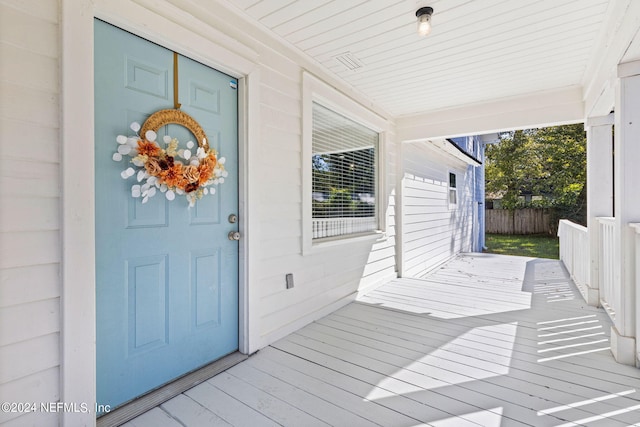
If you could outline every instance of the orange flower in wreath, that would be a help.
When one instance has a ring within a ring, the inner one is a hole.
[[[213,168],[211,168],[207,162],[203,162],[198,168],[199,172],[199,177],[198,181],[199,185],[203,185],[212,177],[213,173]]]
[[[182,163],[176,162],[169,169],[165,170],[160,173],[160,177],[167,186],[171,188],[173,187],[183,189],[188,184],[187,180],[183,177]]]
[[[215,153],[214,152],[210,152],[205,160],[206,163],[209,164],[209,165],[211,169],[215,168],[215,167],[217,163],[217,158]]]
[[[158,157],[161,153],[161,148],[154,143],[148,141],[138,140],[138,153],[141,155],[146,155],[150,157]]]

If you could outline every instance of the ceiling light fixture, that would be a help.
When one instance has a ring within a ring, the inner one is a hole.
[[[431,18],[434,11],[432,7],[420,7],[416,12],[417,21],[418,27],[418,34],[421,36],[427,36],[431,31]]]

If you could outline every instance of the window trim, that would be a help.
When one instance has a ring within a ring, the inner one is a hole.
[[[389,124],[387,120],[305,71],[303,75],[302,112],[302,199],[302,252],[304,256],[316,250],[367,239],[379,239],[383,237],[386,227],[385,202],[387,198],[386,184],[385,155],[386,140],[389,129]],[[376,166],[376,206],[377,230],[372,232],[337,236],[314,240],[312,234],[312,166],[311,161],[312,151],[313,105],[314,102],[332,110],[379,133]]]
[[[458,179],[458,173],[453,170],[449,170],[447,177],[447,203],[450,210],[458,209],[459,204]],[[456,194],[455,198],[456,202],[452,204],[450,194],[451,194],[451,190],[455,190],[455,194]],[[455,178],[455,186],[451,187],[451,178],[452,174]]]

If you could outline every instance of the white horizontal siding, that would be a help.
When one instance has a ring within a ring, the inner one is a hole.
[[[58,332],[60,318],[58,297],[46,300],[31,302],[9,307],[3,307],[0,313],[0,344],[2,346],[24,341],[34,337],[38,337]]]
[[[2,93],[2,102],[0,105],[0,115],[5,118],[17,120],[22,120],[29,123],[35,123],[54,128],[58,126],[58,98],[55,93],[23,86],[17,84],[5,82],[0,82],[0,93]]]
[[[23,231],[45,231],[58,230],[60,222],[59,213],[59,199],[52,197],[48,198],[44,197],[26,197],[22,198],[14,198],[11,203],[0,205],[0,218],[2,218],[2,222],[0,222],[0,232]]]
[[[59,164],[28,161],[18,159],[0,158],[0,169],[2,176],[0,183],[0,197],[14,198],[15,197],[59,197]],[[10,144],[15,142],[9,140],[3,140],[3,144]]]
[[[43,7],[41,12],[36,11],[39,7],[25,7],[27,2],[20,2],[13,0],[2,4],[1,8],[2,12],[0,16],[0,36],[3,43],[10,44],[45,57],[57,58],[59,51],[57,17],[58,11],[50,5],[47,7]],[[37,15],[47,10],[54,14],[49,15],[45,18]],[[37,5],[31,1],[33,6]]]
[[[0,355],[0,366],[6,367],[11,366],[11,369],[3,369],[0,373],[0,384],[4,384],[28,376],[34,372],[38,372],[57,367],[59,364],[59,351],[51,351],[59,349],[59,334],[55,332],[31,339],[4,346]]]
[[[0,399],[4,402],[27,402],[46,403],[59,401],[59,371],[58,366],[40,371],[13,381],[4,384],[0,384]],[[27,414],[0,412],[0,423],[4,426],[7,421],[12,420],[17,425],[58,426],[58,422],[57,417],[39,416],[30,417],[31,422],[28,421]],[[20,419],[25,417],[25,421]]]
[[[302,158],[302,80],[302,67],[265,47],[264,52],[260,52],[261,64],[260,112],[261,124],[260,156],[261,160],[261,180],[259,190],[261,203],[260,234],[261,238],[260,301],[262,346],[268,344],[278,337],[318,317],[319,313],[341,300],[353,298],[358,290],[376,285],[386,278],[395,277],[395,256],[393,214],[393,199],[389,200],[395,180],[392,173],[395,169],[393,135],[387,135],[388,146],[382,148],[384,168],[387,174],[383,180],[385,187],[377,199],[388,208],[386,237],[380,241],[337,245],[323,251],[302,256],[302,196],[304,177],[302,171],[304,162],[312,160]],[[286,289],[284,276],[290,272],[294,277],[294,288]],[[261,16],[263,4],[250,10],[256,16]]]
[[[429,147],[428,143],[405,144],[403,171],[403,254],[403,276],[408,277],[419,277],[459,252],[471,250],[473,212],[472,183],[472,175],[467,173],[466,165],[443,154],[437,149]],[[455,172],[457,177],[458,204],[451,207],[448,202],[448,188],[449,172]]]
[[[51,263],[53,264],[32,265],[21,267],[0,269],[0,308],[15,306],[28,303],[39,300],[46,300],[54,298],[60,295],[59,263]]]
[[[2,233],[0,236],[0,269],[8,268],[31,266],[45,264],[56,263],[60,261],[60,236],[58,231],[29,231],[25,232],[14,232]]]
[[[16,119],[15,117],[10,118],[4,117],[0,117],[0,138],[4,141],[18,141],[23,140],[27,135],[29,139],[28,144],[29,149],[25,149],[25,144],[14,144],[4,143],[0,151],[3,158],[19,159],[26,161],[48,163],[52,163],[57,164],[60,160],[60,147],[57,142],[58,134],[57,128],[39,124],[32,121]],[[5,61],[0,64],[0,73],[2,73],[2,68]],[[32,189],[24,188],[26,192]]]
[[[0,5],[0,109],[0,367],[0,401],[19,402],[55,402],[59,399],[60,309],[60,213],[59,74],[58,2],[4,0]],[[0,413],[0,424],[11,426],[27,425],[54,426],[59,424],[58,414],[32,414]]]
[[[25,50],[19,46],[8,44],[2,44],[0,47],[0,55],[4,58],[11,57],[13,60],[2,65],[2,76],[4,81],[9,81],[15,84],[21,84],[27,87],[46,91],[57,87],[57,73],[58,63],[56,57],[47,57],[35,52]]]

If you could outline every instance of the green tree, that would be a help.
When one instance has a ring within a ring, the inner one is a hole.
[[[547,188],[540,188],[550,195],[555,205],[569,206],[575,206],[579,208],[586,202],[586,139],[584,129],[582,124],[569,125],[552,127],[537,130],[535,137],[540,148],[544,171],[542,184]]]
[[[534,139],[531,137],[535,130],[520,130],[502,134],[500,143],[487,146],[486,152],[486,191],[490,193],[502,194],[502,203],[504,208],[511,209],[518,207],[520,195],[526,193],[533,194],[537,189],[537,183],[543,171],[540,153]]]
[[[584,211],[586,207],[586,138],[582,123],[538,129],[502,133],[500,143],[488,146],[486,152],[486,189],[488,193],[503,194],[503,208],[512,209],[525,206],[520,196],[524,194],[531,194],[544,197],[542,201],[536,202],[537,206],[554,208],[560,217],[568,218],[584,224]]]

